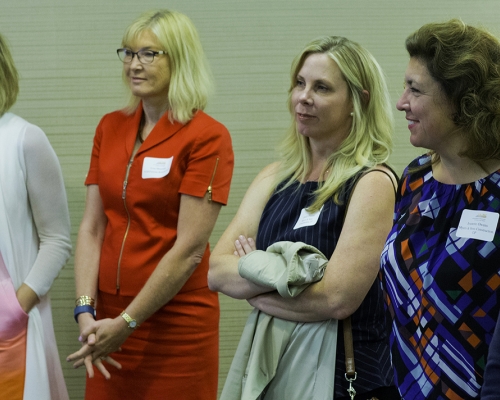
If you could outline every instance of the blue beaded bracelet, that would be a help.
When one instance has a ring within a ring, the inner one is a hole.
[[[74,312],[74,317],[76,322],[78,323],[78,315],[82,313],[91,313],[94,319],[96,318],[96,312],[94,308],[92,306],[88,305],[82,305],[84,306],[79,306],[75,307]]]

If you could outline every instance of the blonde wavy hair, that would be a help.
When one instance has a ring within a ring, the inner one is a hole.
[[[131,24],[126,30],[122,40],[122,47],[129,47],[144,31],[148,31],[155,35],[162,47],[161,51],[166,51],[170,61],[171,76],[168,93],[169,109],[169,118],[183,123],[188,122],[197,110],[202,110],[206,107],[208,99],[213,90],[213,78],[195,26],[187,16],[179,12],[167,10],[159,10],[144,13]],[[129,114],[134,112],[141,100],[131,93],[128,104],[124,111]]]
[[[16,102],[19,91],[19,76],[6,41],[0,34],[0,116],[7,112]]]
[[[337,204],[341,203],[340,195],[346,182],[364,168],[372,168],[379,164],[387,163],[392,150],[393,116],[391,100],[383,72],[376,60],[368,51],[357,43],[343,37],[335,36],[327,36],[315,40],[308,44],[294,60],[291,67],[291,80],[288,98],[288,105],[292,118],[292,122],[280,147],[282,158],[276,181],[276,187],[280,182],[287,181],[282,189],[286,188],[298,181],[305,181],[312,168],[311,150],[308,139],[298,133],[295,120],[291,96],[297,81],[297,76],[307,57],[312,54],[319,53],[328,55],[338,66],[349,88],[349,94],[353,104],[353,121],[349,135],[329,157],[321,175],[329,171],[325,181],[320,183],[315,193],[315,200],[309,208],[311,212],[319,210],[325,202],[332,198]],[[367,91],[369,96],[362,92]]]

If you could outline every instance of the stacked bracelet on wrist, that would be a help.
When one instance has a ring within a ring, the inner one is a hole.
[[[94,306],[95,302],[94,299],[89,296],[82,295],[75,302],[76,306],[74,310],[74,317],[76,322],[78,323],[78,315],[82,314],[83,313],[88,313],[92,314],[92,315],[95,320],[96,316],[96,312]]]
[[[83,306],[90,305],[91,307],[95,307],[95,302],[93,298],[89,296],[83,295],[78,298],[77,298],[75,302],[75,306]]]

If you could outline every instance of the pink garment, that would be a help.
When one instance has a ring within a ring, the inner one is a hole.
[[[0,392],[4,398],[12,400],[23,400],[26,366],[26,344],[28,316],[21,307],[17,299],[15,290],[12,281],[4,263],[2,255],[0,253],[0,303],[2,306],[0,313]]]

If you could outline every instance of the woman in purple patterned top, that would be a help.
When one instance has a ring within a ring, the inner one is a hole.
[[[405,76],[404,91],[397,104],[398,109],[405,112],[412,145],[429,149],[429,153],[414,160],[405,171],[400,182],[396,203],[395,224],[387,240],[382,259],[388,305],[392,316],[391,350],[396,383],[404,400],[421,399],[464,399],[479,398],[488,351],[500,307],[500,234],[498,222],[500,203],[500,41],[484,30],[468,26],[457,19],[446,22],[427,24],[408,37],[405,44],[411,58]]]

